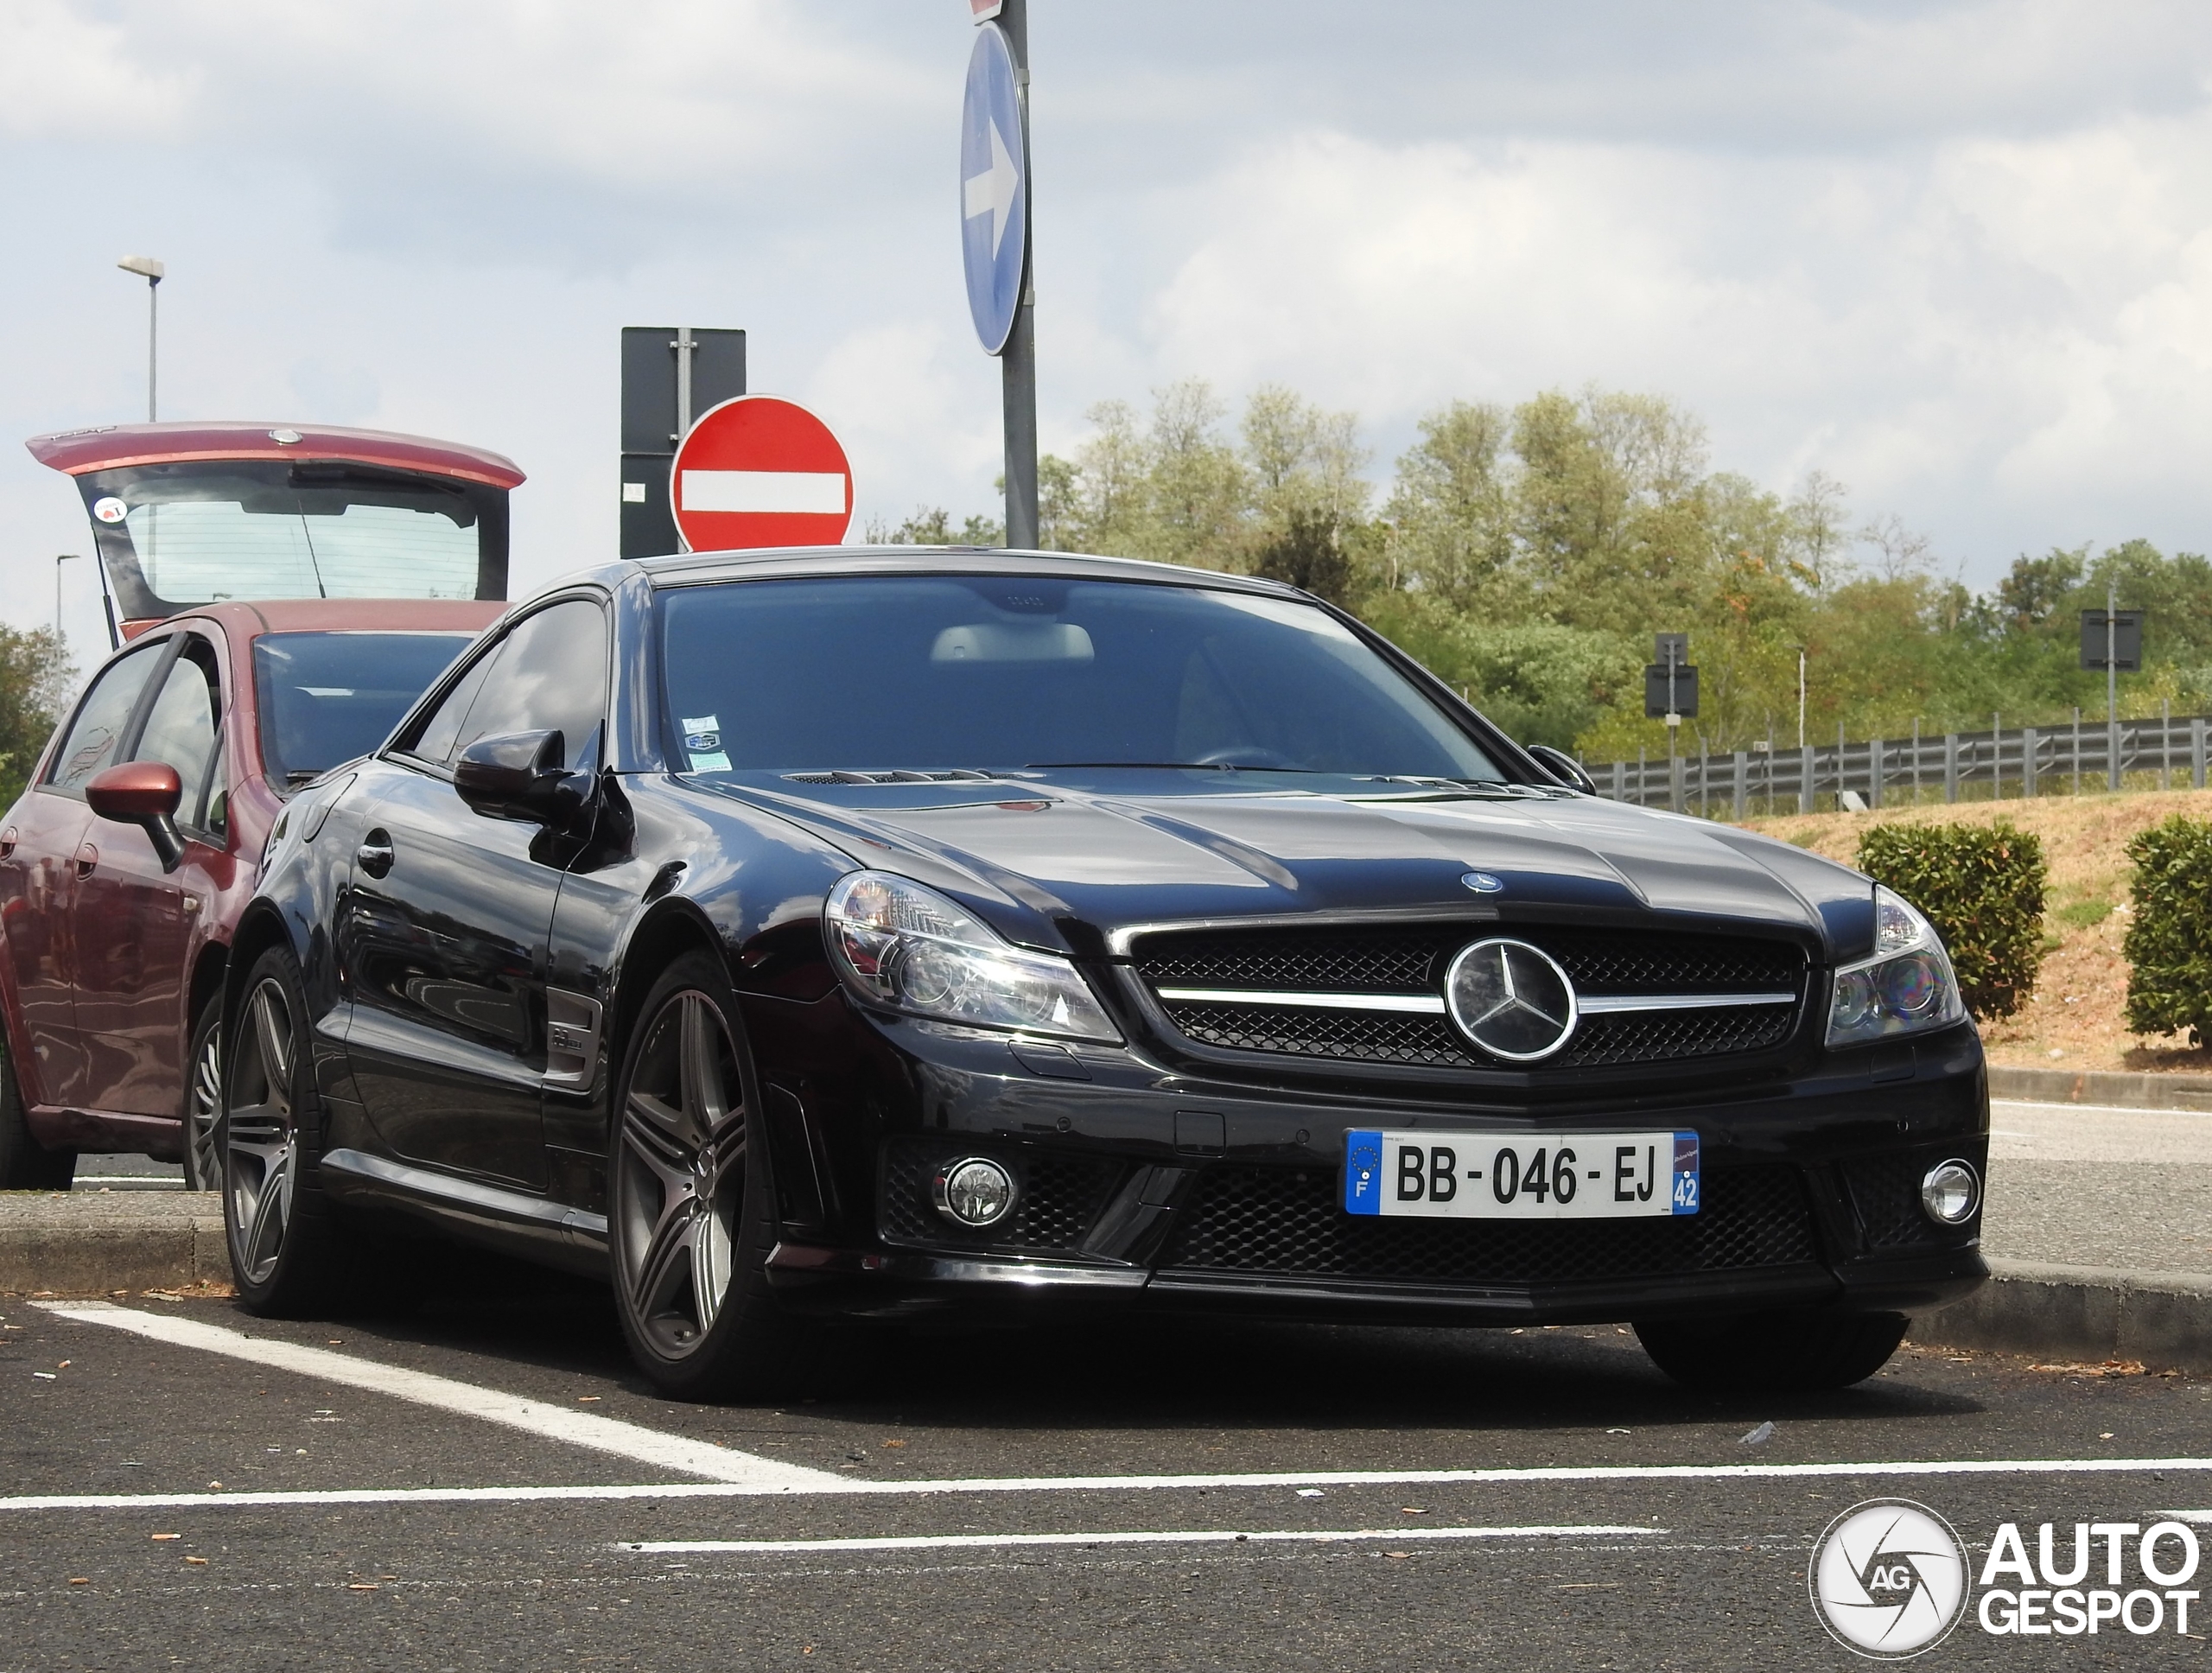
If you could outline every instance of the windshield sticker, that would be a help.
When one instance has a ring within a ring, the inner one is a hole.
[[[710,715],[703,717],[686,717],[682,720],[684,748],[695,756],[718,752],[721,748],[720,728],[717,716]]]
[[[726,772],[730,770],[730,763],[726,754],[719,751],[707,752],[694,751],[690,754],[690,768],[695,772]]]

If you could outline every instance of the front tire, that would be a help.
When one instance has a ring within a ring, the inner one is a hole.
[[[785,1311],[768,1287],[764,1263],[774,1243],[773,1216],[752,1071],[732,991],[718,958],[694,952],[675,961],[645,997],[616,1085],[609,1157],[611,1266],[619,1317],[635,1361],[661,1394],[683,1400],[767,1396],[797,1376],[812,1332]]]
[[[29,1129],[26,1104],[20,1090],[12,1048],[0,1042],[0,1191],[65,1191],[71,1190],[79,1155],[74,1149],[47,1149]]]
[[[1634,1328],[1649,1357],[1669,1377],[1693,1389],[1713,1391],[1819,1391],[1846,1388],[1874,1375],[1891,1358],[1903,1339],[1909,1321],[1904,1314],[1791,1311],[1706,1319],[1638,1322]]]
[[[302,1316],[324,1302],[346,1252],[346,1237],[318,1181],[324,1116],[316,1086],[304,989],[290,950],[278,945],[263,953],[243,983],[238,1018],[228,1031],[221,1111],[216,1132],[226,1227],[238,1296],[247,1312],[270,1316]]]
[[[187,1191],[205,1192],[221,1189],[221,1160],[216,1133],[222,1108],[221,1001],[219,993],[204,1004],[192,1033],[186,1061],[186,1088],[181,1112],[183,1181]]]

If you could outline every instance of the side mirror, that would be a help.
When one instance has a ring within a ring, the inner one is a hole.
[[[1553,747],[1539,744],[1524,745],[1525,751],[1555,777],[1573,787],[1590,795],[1599,795],[1597,785],[1586,770],[1570,755]]]
[[[564,824],[582,805],[584,798],[575,774],[563,767],[564,738],[558,729],[481,738],[464,750],[454,771],[455,789],[464,802],[481,816],[555,827]]]
[[[144,830],[166,873],[176,869],[183,858],[184,842],[175,818],[181,799],[181,783],[175,768],[165,763],[149,760],[112,766],[94,776],[86,786],[86,801],[96,816],[117,823],[137,825]]]

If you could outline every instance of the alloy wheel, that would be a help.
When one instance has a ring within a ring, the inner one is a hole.
[[[273,978],[262,981],[247,1002],[219,1146],[226,1163],[224,1180],[236,1264],[245,1282],[257,1285],[268,1282],[276,1268],[292,1214],[297,1181],[298,1143],[293,1097],[295,1031],[289,1002],[281,984]]]
[[[631,1077],[621,1112],[615,1209],[620,1218],[619,1278],[635,1321],[657,1351],[671,1359],[689,1357],[711,1332],[728,1292],[744,1197],[746,1163],[746,1115],[731,1036],[717,1005],[702,991],[684,989],[671,996],[650,1022]]]
[[[216,1130],[222,1107],[222,1093],[219,1027],[207,1028],[191,1068],[185,1139],[194,1186],[200,1190],[220,1189],[221,1153]]]

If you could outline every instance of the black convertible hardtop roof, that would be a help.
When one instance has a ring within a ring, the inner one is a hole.
[[[1116,580],[1236,589],[1281,597],[1303,598],[1298,589],[1272,580],[1139,560],[1065,553],[959,546],[887,545],[800,548],[701,553],[631,560],[658,588],[787,577],[923,574],[1027,576],[1069,579]]]

